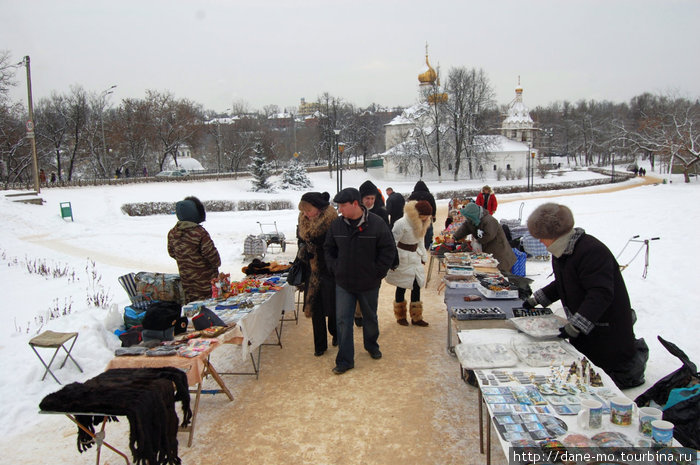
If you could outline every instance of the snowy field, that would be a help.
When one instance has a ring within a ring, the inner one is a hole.
[[[26,432],[43,419],[37,414],[39,400],[59,387],[52,379],[40,382],[44,370],[26,342],[43,330],[80,332],[73,354],[85,372],[80,374],[72,363],[55,372],[60,380],[81,382],[102,372],[120,342],[112,332],[121,322],[121,310],[129,301],[116,279],[125,273],[142,271],[177,272],[176,262],[166,252],[166,234],[176,221],[175,216],[127,217],[119,208],[127,202],[176,201],[193,194],[203,200],[286,199],[296,205],[303,192],[292,191],[264,194],[249,192],[250,180],[161,183],[42,190],[43,206],[21,204],[2,198],[0,239],[0,280],[5,303],[0,310],[0,357],[3,369],[0,373],[0,396],[3,406],[0,416],[0,434],[7,440],[17,439],[17,446],[51,450],[51,438],[36,439]],[[680,365],[656,340],[657,334],[677,344],[694,362],[700,362],[700,339],[695,335],[700,319],[696,306],[700,298],[695,271],[700,255],[693,244],[700,222],[700,183],[683,184],[681,176],[669,184],[639,186],[638,178],[623,184],[634,188],[599,194],[597,188],[503,195],[497,190],[507,182],[489,181],[500,202],[496,218],[518,218],[520,204],[524,201],[523,220],[542,202],[552,201],[566,204],[573,210],[576,224],[603,241],[617,255],[633,235],[642,239],[661,237],[650,245],[648,276],[643,279],[644,249],[633,259],[641,244],[631,242],[619,260],[622,265],[632,260],[623,273],[638,319],[636,335],[646,338],[651,350],[646,386],[627,392],[632,398]],[[243,241],[247,235],[261,232],[257,222],[270,223],[276,220],[278,229],[293,241],[298,211],[208,213],[204,227],[209,231],[222,257],[222,272],[231,273],[233,280],[241,277]],[[383,191],[390,186],[399,192],[409,193],[416,182],[389,182],[363,171],[344,172],[344,185],[357,187],[369,178]],[[528,276],[535,280],[533,290],[549,283],[550,263],[528,261]],[[326,173],[310,174],[314,190],[335,193],[335,181]],[[483,181],[428,183],[431,192],[481,186]],[[578,171],[559,178],[535,179],[536,183],[595,178],[599,175]],[[87,298],[97,295],[108,295],[113,310],[88,306]],[[71,201],[75,222],[65,221],[59,215],[59,202]],[[27,271],[42,266],[62,271],[63,277],[51,278]],[[297,248],[292,245],[286,254],[269,255],[267,259],[289,259]],[[67,314],[50,319],[49,313]]]

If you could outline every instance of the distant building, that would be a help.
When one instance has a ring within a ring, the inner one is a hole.
[[[297,111],[300,117],[305,117],[313,115],[315,113],[320,111],[320,104],[317,102],[306,102],[304,97],[300,99],[300,104]]]
[[[188,171],[202,171],[204,169],[200,162],[194,158],[192,158],[192,150],[190,146],[186,144],[181,144],[177,151],[177,165],[175,164],[175,160],[171,157],[169,157],[165,165],[166,166],[165,170],[169,170],[184,169]]]
[[[439,75],[431,68],[426,52],[426,68],[418,75],[419,85],[424,88],[431,85],[436,90],[426,102],[422,102],[406,109],[385,125],[385,141],[387,149],[381,156],[384,160],[384,178],[399,178],[416,176],[417,166],[421,165],[424,179],[437,179],[437,169],[430,163],[418,162],[419,152],[426,151],[419,138],[423,134],[429,134],[435,132],[432,127],[434,123],[429,113],[432,103],[448,101],[449,96],[439,89]],[[515,99],[510,103],[507,115],[503,121],[500,135],[477,135],[474,145],[477,149],[476,156],[472,163],[472,175],[476,177],[494,178],[502,176],[524,177],[528,166],[532,160],[531,155],[535,151],[530,149],[533,139],[534,123],[522,98],[523,90],[518,81]],[[442,171],[443,178],[454,177],[452,163],[446,161]],[[458,178],[467,179],[471,176],[463,158]],[[444,139],[449,141],[450,131],[443,128]],[[448,160],[449,156],[442,159]]]

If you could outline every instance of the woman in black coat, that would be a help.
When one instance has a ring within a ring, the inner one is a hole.
[[[550,203],[539,206],[529,217],[527,223],[531,235],[541,241],[553,255],[552,262],[555,281],[537,291],[524,304],[527,308],[539,304],[545,307],[560,299],[569,322],[560,329],[560,337],[569,339],[573,346],[606,372],[620,388],[629,388],[644,384],[644,373],[649,350],[643,339],[636,340],[633,328],[636,319],[619,266],[614,256],[603,243],[580,228],[574,228],[573,214],[566,206]]]
[[[331,224],[338,216],[336,210],[330,206],[328,193],[308,192],[303,195],[299,204],[299,214],[297,230],[297,234],[299,245],[298,257],[307,263],[310,270],[310,274],[305,283],[304,306],[304,314],[312,319],[314,339],[314,355],[319,356],[323,355],[328,347],[327,333],[331,333],[333,346],[337,345],[336,339],[335,282],[326,264],[324,249],[326,234]]]

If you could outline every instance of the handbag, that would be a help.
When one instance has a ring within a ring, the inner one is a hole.
[[[226,324],[211,310],[203,306],[198,315],[194,316],[192,320],[193,325],[196,330],[203,330],[210,327],[215,326],[226,326]]]
[[[305,262],[298,258],[296,258],[292,264],[288,271],[287,278],[287,283],[292,286],[298,287],[304,285],[308,277],[308,268]]]

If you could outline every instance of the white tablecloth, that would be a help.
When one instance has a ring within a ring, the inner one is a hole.
[[[241,351],[243,359],[247,358],[248,354],[257,348],[266,341],[280,322],[282,311],[293,311],[295,306],[294,293],[294,287],[285,284],[282,289],[272,294],[270,298],[263,303],[257,306],[250,312],[242,317],[238,322],[240,328],[243,336],[242,351]]]

